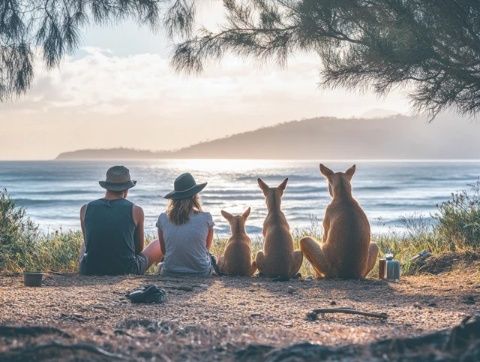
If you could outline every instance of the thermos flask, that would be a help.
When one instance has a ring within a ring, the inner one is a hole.
[[[386,260],[384,259],[380,259],[379,262],[379,279],[385,279],[386,269]]]
[[[399,281],[400,277],[400,265],[399,261],[393,259],[393,253],[389,253],[385,255],[386,262],[385,260],[385,279],[389,281]]]

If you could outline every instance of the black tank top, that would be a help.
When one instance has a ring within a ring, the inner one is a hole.
[[[111,275],[136,273],[135,232],[136,227],[132,215],[133,203],[125,199],[117,199],[113,200],[99,199],[88,204],[85,216],[85,233],[86,251],[85,260],[86,274],[103,275]]]

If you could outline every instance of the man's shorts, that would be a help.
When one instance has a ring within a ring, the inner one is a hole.
[[[136,255],[137,271],[135,274],[142,275],[146,272],[149,266],[149,261],[147,256],[142,253]]]
[[[133,264],[131,262],[129,267],[128,265],[125,270],[119,270],[107,272],[104,270],[97,268],[92,269],[87,267],[86,259],[85,255],[81,258],[79,272],[83,275],[122,275],[129,274],[144,275],[149,266],[149,261],[147,256],[142,253],[135,255]]]

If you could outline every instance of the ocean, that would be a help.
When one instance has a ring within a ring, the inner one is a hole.
[[[201,193],[204,209],[212,213],[216,225],[215,229],[217,236],[226,236],[229,232],[228,222],[221,217],[220,210],[224,209],[232,213],[239,213],[249,206],[253,209],[247,224],[247,232],[253,237],[259,237],[266,211],[263,195],[257,184],[257,178],[261,176],[270,186],[276,186],[287,176],[289,181],[282,203],[283,209],[292,229],[320,227],[324,211],[330,200],[326,181],[319,171],[318,163],[312,161],[226,160],[133,160],[120,163],[129,168],[132,176],[138,183],[130,192],[129,199],[144,208],[146,218],[145,227],[148,234],[154,234],[157,216],[165,209],[166,201],[162,196],[172,189],[175,177],[185,171],[191,172],[198,182],[208,182],[206,189]],[[452,192],[468,188],[480,177],[480,161],[424,161],[420,162],[404,161],[357,161],[357,171],[353,179],[353,193],[364,209],[371,223],[373,233],[380,233],[404,230],[404,218],[418,218],[433,223],[437,205],[449,198]],[[97,181],[104,179],[107,168],[120,162],[108,161],[0,161],[0,187],[5,188],[21,207],[25,208],[29,217],[46,233],[62,230],[79,230],[79,210],[82,205],[104,195]],[[326,162],[327,166],[336,171],[345,171],[352,164],[344,162]]]

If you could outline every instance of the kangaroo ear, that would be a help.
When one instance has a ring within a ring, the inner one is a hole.
[[[221,210],[221,215],[222,213],[223,217],[229,221],[233,218],[233,215],[223,210]]]
[[[333,176],[334,172],[330,169],[324,165],[322,164],[320,164],[320,170],[323,175],[328,179]]]
[[[284,191],[286,188],[288,182],[288,178],[287,178],[277,187],[282,191]]]
[[[348,169],[345,173],[347,176],[349,180],[351,180],[356,170],[356,165],[354,164],[353,166]]]
[[[269,190],[269,186],[260,178],[257,179],[260,189],[261,188],[264,193]]]
[[[245,221],[247,219],[250,213],[251,209],[249,206],[244,212],[242,215],[242,217]]]

